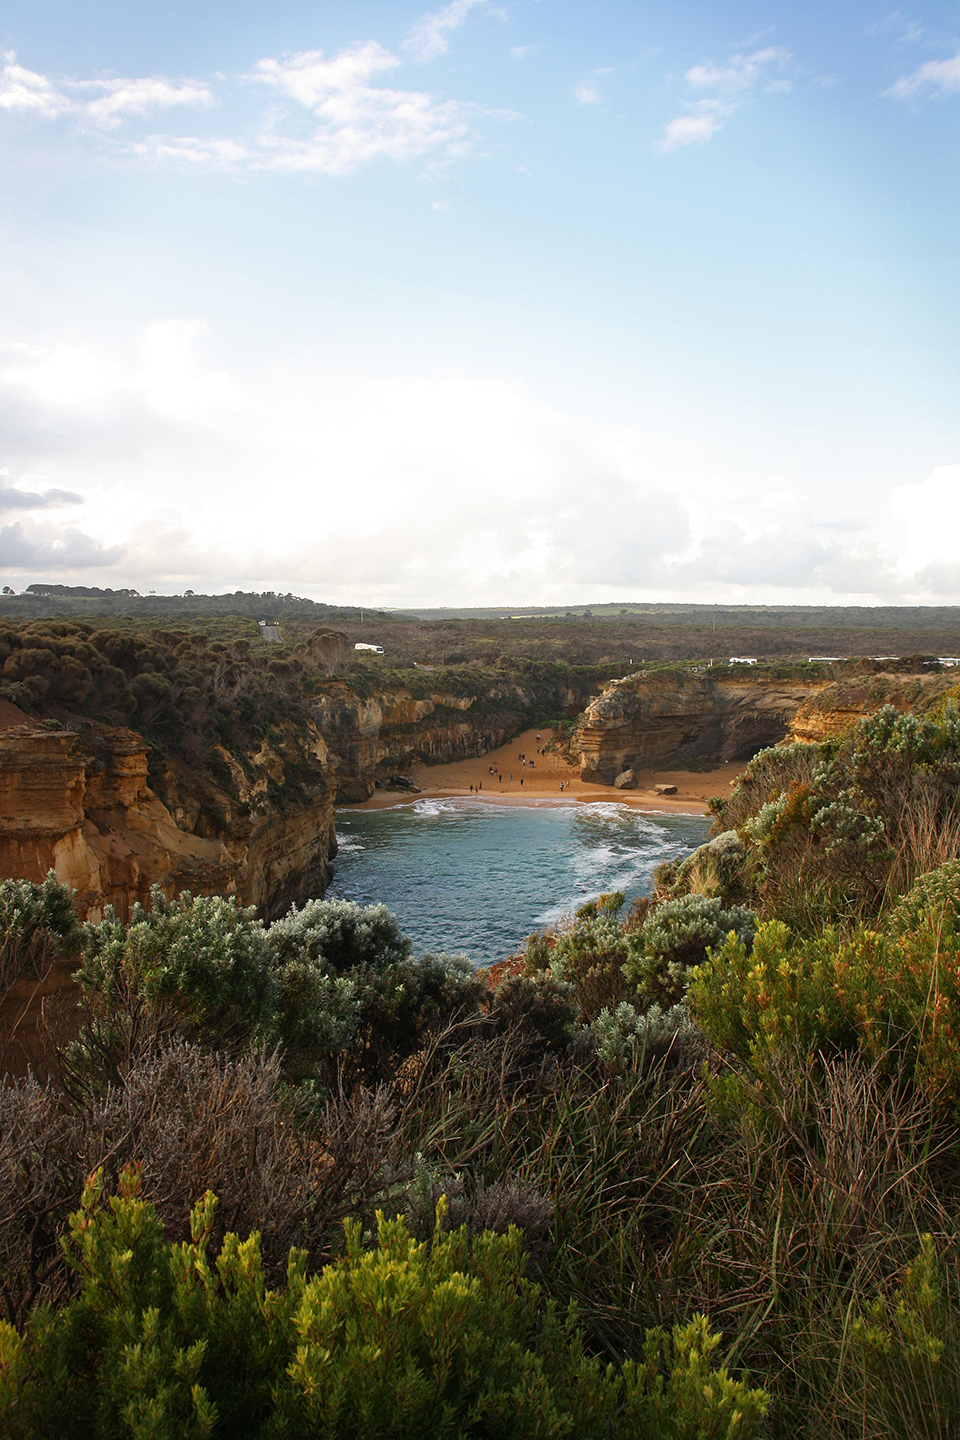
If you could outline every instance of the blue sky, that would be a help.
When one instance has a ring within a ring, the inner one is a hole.
[[[12,0],[0,21],[0,278],[0,575],[16,588],[39,578],[156,590],[266,588],[366,604],[566,603],[607,598],[936,603],[960,600],[960,12],[955,5],[842,5],[455,0],[430,12],[405,4],[69,5]]]

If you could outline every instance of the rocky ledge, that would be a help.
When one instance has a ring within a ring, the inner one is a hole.
[[[786,738],[801,706],[826,685],[758,678],[660,671],[612,682],[585,710],[571,744],[571,753],[578,755],[582,780],[611,785],[625,772],[693,762],[708,765],[749,758],[760,749]]]
[[[78,914],[97,920],[108,903],[126,920],[135,901],[145,902],[154,883],[170,896],[187,889],[193,893],[236,895],[243,904],[254,903],[267,918],[324,891],[330,875],[329,860],[335,849],[332,794],[322,786],[293,806],[258,805],[253,785],[239,804],[224,790],[209,784],[187,786],[170,775],[173,811],[147,784],[147,745],[135,731],[97,727],[76,732],[25,718],[0,730],[0,874],[39,882],[52,868],[61,882],[75,891]]]

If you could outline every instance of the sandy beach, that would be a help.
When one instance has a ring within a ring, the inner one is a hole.
[[[708,797],[727,794],[744,765],[736,761],[706,772],[651,770],[642,774],[636,790],[618,790],[610,786],[581,783],[578,770],[554,753],[540,754],[537,747],[548,744],[551,732],[532,728],[484,756],[437,765],[412,767],[406,772],[420,789],[420,796],[381,789],[361,805],[347,807],[363,809],[382,808],[410,802],[426,797],[471,796],[500,803],[526,803],[548,799],[572,798],[582,801],[615,800],[652,813],[706,814]],[[656,794],[655,785],[677,785],[677,794],[667,796]]]

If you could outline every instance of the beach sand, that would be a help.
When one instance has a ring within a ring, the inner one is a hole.
[[[743,762],[733,762],[705,772],[651,770],[640,774],[640,784],[636,790],[618,790],[611,786],[582,783],[577,769],[553,753],[537,754],[537,730],[534,726],[485,756],[436,765],[416,765],[403,772],[421,789],[420,797],[397,791],[379,790],[362,804],[345,808],[356,809],[382,808],[429,798],[475,795],[478,799],[504,803],[524,803],[549,799],[571,798],[583,801],[613,800],[653,813],[707,814],[706,800],[714,795],[728,796],[732,783],[743,768]],[[657,795],[653,787],[658,784],[677,785],[677,794],[668,796]],[[542,728],[540,745],[549,743],[550,731]],[[522,753],[528,758],[525,766],[519,758]]]

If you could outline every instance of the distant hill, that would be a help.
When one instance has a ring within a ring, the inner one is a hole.
[[[577,621],[586,620],[705,627],[720,629],[759,628],[787,628],[795,630],[938,631],[960,631],[960,606],[771,606],[749,605],[616,602],[575,606],[503,606],[475,608],[457,607],[389,609],[391,618],[418,618],[424,620],[516,620],[543,619]]]
[[[142,595],[133,588],[114,589],[40,582],[32,584],[19,594],[3,594],[0,598],[0,617],[11,619],[63,617],[68,618],[126,617],[160,620],[194,620],[203,617],[241,616],[255,619],[292,618],[320,621],[336,616],[360,619],[359,607],[339,607],[288,594],[280,595],[273,592],[230,592],[219,595],[186,593],[182,595]]]

